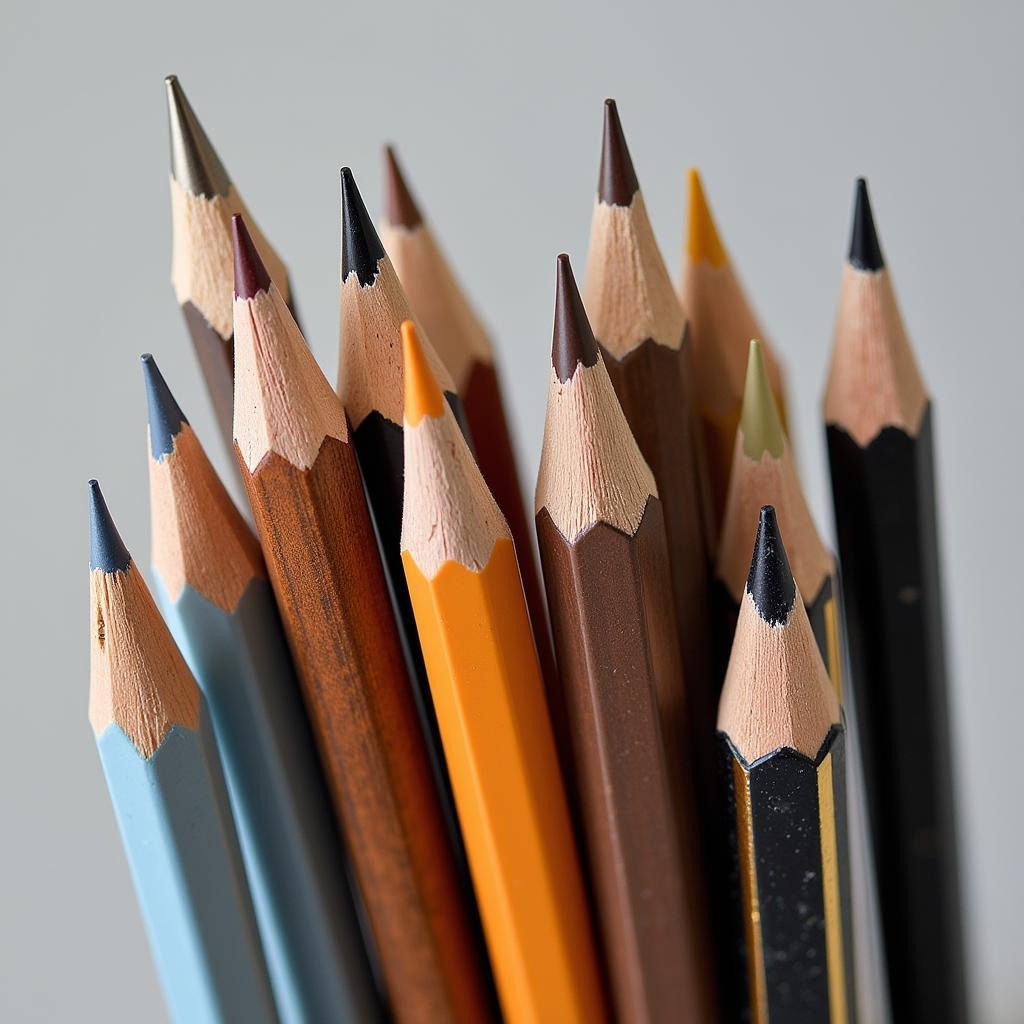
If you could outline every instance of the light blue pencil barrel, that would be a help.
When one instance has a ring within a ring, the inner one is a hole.
[[[170,629],[208,701],[279,1014],[287,1024],[378,1020],[381,1013],[345,871],[345,857],[258,542],[231,500],[151,358],[143,360],[149,402],[152,553],[156,593]]]
[[[111,520],[95,480],[90,485],[92,526],[90,718],[164,993],[172,1018],[181,1024],[216,1024],[231,1021],[272,1024],[277,1017],[205,702]]]

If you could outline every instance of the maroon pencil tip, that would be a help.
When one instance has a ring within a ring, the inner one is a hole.
[[[552,349],[552,364],[559,380],[564,383],[575,373],[578,364],[588,367],[596,365],[598,354],[597,345],[574,277],[568,255],[563,253],[558,256],[555,310]]]
[[[598,199],[607,204],[625,207],[630,205],[634,195],[640,188],[622,128],[615,101],[607,98],[604,108],[604,126],[598,192]]]
[[[385,216],[390,225],[412,229],[423,223],[423,218],[406,182],[393,147],[389,144],[385,148]]]
[[[261,291],[269,291],[271,280],[269,275],[241,215],[236,213],[232,217],[232,233],[234,268],[234,294],[236,298],[252,299]]]

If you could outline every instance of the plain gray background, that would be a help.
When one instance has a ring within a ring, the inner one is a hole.
[[[332,380],[336,366],[339,165],[351,164],[372,213],[379,212],[379,144],[395,139],[415,190],[498,342],[525,478],[531,491],[541,438],[556,252],[567,249],[581,274],[597,172],[603,97],[616,96],[649,208],[673,274],[681,245],[685,167],[698,163],[724,238],[788,371],[798,453],[813,509],[831,533],[819,409],[855,175],[868,175],[883,245],[926,378],[936,402],[957,765],[976,1020],[994,1024],[1024,1020],[1019,734],[1024,698],[1018,652],[1020,456],[1017,397],[1024,366],[1020,334],[1022,191],[1020,19],[990,4],[712,4],[616,5],[364,3],[216,5],[97,1],[86,4],[5,4],[3,33],[2,342],[0,421],[4,466],[3,739],[0,743],[0,1017],[5,1021],[159,1021],[163,1011],[88,722],[87,537],[85,480],[97,475],[130,549],[148,562],[145,410],[137,355],[150,349],[220,467],[224,461],[169,282],[170,233],[163,75],[176,71],[243,196],[290,268],[312,346]]]

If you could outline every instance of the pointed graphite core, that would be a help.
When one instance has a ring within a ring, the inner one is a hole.
[[[426,358],[414,324],[410,319],[401,324],[404,367],[404,419],[411,426],[415,426],[426,416],[438,418],[444,414],[444,401],[441,390]]]
[[[390,225],[411,230],[422,223],[423,219],[402,172],[393,147],[389,145],[384,149],[385,161],[385,218]]]
[[[184,425],[188,422],[167,385],[152,355],[146,352],[141,358],[147,397],[149,430],[152,455],[157,462],[173,452],[175,440]]]
[[[855,269],[872,272],[880,270],[885,266],[876,230],[867,188],[867,184],[865,178],[859,178],[856,184],[855,203],[848,261]]]
[[[740,426],[742,433],[744,455],[758,461],[766,450],[775,458],[780,458],[784,452],[785,435],[766,369],[762,346],[757,339],[752,339],[750,343]]]
[[[575,373],[577,363],[587,367],[596,365],[598,354],[597,346],[571,267],[568,255],[562,254],[557,257],[557,278],[552,353],[552,364],[559,380],[564,383]]]
[[[600,201],[609,205],[624,207],[631,205],[634,194],[640,189],[614,99],[606,99],[604,109],[604,125],[598,195]]]
[[[342,203],[342,282],[346,281],[351,273],[355,273],[362,287],[370,286],[377,276],[379,264],[386,254],[364,204],[350,169],[346,167],[341,169]]]
[[[241,214],[233,214],[232,219],[232,234],[234,269],[234,297],[245,299],[253,299],[260,291],[269,291],[271,284],[270,276],[257,250]]]
[[[108,573],[127,571],[132,559],[112,519],[97,480],[93,479],[88,482],[89,491],[91,547],[90,552],[90,568]]]
[[[688,218],[687,251],[691,262],[705,262],[714,267],[720,267],[726,263],[727,257],[719,236],[706,199],[699,173],[696,168],[690,168],[688,175]]]
[[[171,173],[178,184],[194,195],[202,195],[211,199],[217,196],[226,196],[230,188],[230,178],[193,111],[175,75],[169,75],[165,80],[167,95],[171,157]]]
[[[761,510],[754,550],[746,587],[762,619],[773,626],[782,626],[787,622],[796,597],[796,587],[785,548],[779,530],[775,510],[772,506],[764,506]]]

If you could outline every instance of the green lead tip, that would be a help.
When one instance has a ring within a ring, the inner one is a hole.
[[[774,458],[782,457],[785,441],[785,434],[768,377],[761,343],[756,339],[751,339],[750,344],[740,425],[743,438],[743,449],[746,456],[758,461],[767,450]]]

